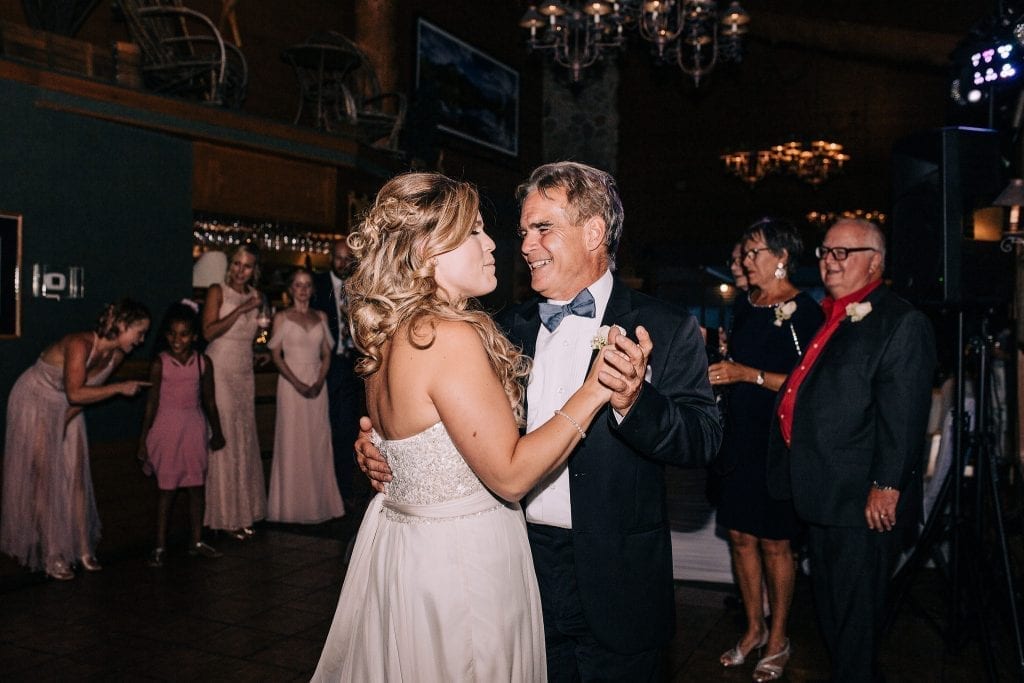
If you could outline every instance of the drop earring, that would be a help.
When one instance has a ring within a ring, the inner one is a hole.
[[[779,262],[774,272],[774,277],[780,280],[785,278],[786,274],[785,263]]]

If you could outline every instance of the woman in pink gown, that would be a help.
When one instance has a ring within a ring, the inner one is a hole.
[[[149,383],[135,380],[103,384],[128,353],[142,343],[150,325],[150,315],[144,306],[127,298],[105,308],[94,331],[71,333],[45,349],[35,363],[18,378],[8,398],[0,527],[0,550],[32,570],[45,569],[48,575],[61,581],[75,578],[71,566],[77,563],[90,572],[101,570],[94,553],[100,534],[100,523],[93,493],[83,407],[117,395],[133,396]]]
[[[255,246],[243,243],[230,256],[224,284],[213,284],[208,290],[202,320],[203,335],[209,342],[206,353],[213,363],[216,405],[219,411],[226,447],[210,454],[206,486],[206,504],[204,524],[213,529],[225,530],[240,541],[252,535],[254,522],[264,519],[266,512],[266,493],[255,416],[255,385],[253,365],[253,345],[257,332],[256,311],[262,302],[262,296],[254,286],[259,277],[258,258]]]
[[[272,337],[269,343],[273,360],[280,373],[277,385],[277,405],[274,456],[269,489],[268,521],[296,523],[317,523],[345,515],[342,500],[335,482],[327,397],[324,386],[331,358],[333,340],[328,330],[325,313],[309,308],[314,286],[310,272],[300,268],[290,277],[289,290],[293,305],[275,316]]]

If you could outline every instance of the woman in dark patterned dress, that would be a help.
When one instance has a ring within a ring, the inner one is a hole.
[[[709,366],[709,376],[713,387],[730,386],[729,406],[720,455],[716,462],[722,485],[717,522],[728,530],[735,572],[747,617],[747,629],[735,646],[721,655],[721,664],[727,668],[741,666],[752,651],[767,646],[766,656],[758,662],[752,679],[766,682],[780,677],[791,652],[786,627],[795,581],[795,564],[790,543],[801,531],[791,502],[770,499],[766,482],[766,459],[770,421],[777,393],[824,318],[815,300],[789,282],[803,247],[796,229],[788,222],[765,218],[752,225],[743,235],[743,266],[749,281],[749,300],[737,303],[727,360]],[[771,628],[766,624],[762,591],[766,584],[771,615]]]

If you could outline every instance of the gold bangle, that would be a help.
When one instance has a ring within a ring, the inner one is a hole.
[[[569,415],[560,409],[556,409],[553,414],[559,415],[569,421],[576,429],[580,436],[581,440],[586,438],[586,434],[577,421]]]

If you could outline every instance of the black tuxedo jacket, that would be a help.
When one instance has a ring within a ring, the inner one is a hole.
[[[335,295],[330,271],[313,274],[314,292],[314,297],[311,303],[312,307],[325,313],[327,317],[328,326],[334,341],[333,351],[337,349],[337,345],[340,341],[338,308]],[[351,387],[355,381],[354,366],[354,354],[350,357],[340,356],[336,354],[332,354],[327,378],[329,389],[337,387]]]
[[[338,330],[339,326],[338,309],[330,271],[313,274],[314,296],[310,306],[326,313],[328,326],[334,340],[335,348],[339,340]]]
[[[608,405],[601,411],[569,460],[572,530],[578,588],[587,622],[600,643],[615,652],[630,653],[664,646],[674,633],[674,606],[670,536],[667,516],[664,464],[704,466],[717,451],[722,433],[707,373],[706,353],[697,322],[692,316],[658,300],[630,289],[616,279],[602,324],[618,324],[634,335],[635,326],[644,325],[655,344],[649,360],[651,380],[643,386],[640,397],[620,425]],[[506,311],[499,319],[510,339],[532,358],[540,325],[536,298]]]
[[[882,285],[866,297],[873,310],[858,322],[843,320],[799,388],[794,409],[791,448],[787,448],[774,416],[769,439],[769,490],[775,498],[792,498],[799,516],[809,523],[826,526],[865,527],[864,508],[872,482],[899,488],[901,492],[897,510],[897,525],[909,533],[916,528],[921,506],[921,479],[925,437],[936,359],[932,326],[927,317]]]

